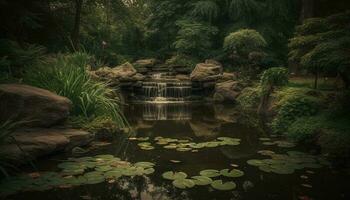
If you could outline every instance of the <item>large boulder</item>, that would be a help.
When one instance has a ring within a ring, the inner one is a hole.
[[[57,152],[69,151],[75,147],[79,147],[87,145],[94,140],[94,134],[85,131],[73,129],[63,129],[54,128],[47,129],[38,128],[32,129],[18,130],[11,135],[16,139],[16,143],[10,143],[2,146],[3,152],[10,158],[10,162],[17,164],[23,164],[29,161],[34,160],[40,157],[47,156]]]
[[[192,72],[190,76],[191,80],[194,81],[202,82],[211,81],[217,81],[221,77],[223,72],[223,68],[221,64],[212,60],[207,60],[207,62],[205,63],[201,63],[197,64],[195,68]]]
[[[100,80],[106,81],[110,83],[112,85],[116,85],[120,83],[118,82],[134,82],[143,80],[145,77],[141,74],[137,73],[136,69],[133,66],[133,65],[128,62],[114,68],[107,67],[103,67],[99,69],[94,72],[92,72],[93,75],[99,77]]]
[[[242,89],[241,85],[236,81],[231,80],[225,82],[217,83],[215,87],[214,101],[221,102],[228,101],[230,102],[235,101],[238,96],[239,96],[240,92]]]
[[[2,84],[0,87],[0,109],[1,111],[0,120],[22,120],[26,121],[26,126],[39,127],[49,127],[58,124],[63,121],[69,116],[69,112],[72,106],[72,102],[68,99],[64,97],[55,94],[47,90],[42,89],[26,85],[20,84]]]
[[[237,75],[234,73],[230,73],[224,72],[218,81],[219,82],[224,82],[232,80],[237,80]]]

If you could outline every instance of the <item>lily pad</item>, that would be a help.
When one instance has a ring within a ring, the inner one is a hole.
[[[141,147],[146,146],[151,146],[151,143],[147,142],[143,142],[136,144]]]
[[[200,175],[203,176],[210,177],[208,178],[216,177],[220,176],[220,172],[218,170],[210,169],[206,169],[208,170],[204,170],[200,171]]]
[[[244,175],[244,172],[240,170],[236,169],[232,169],[231,171],[228,169],[224,169],[220,171],[220,174],[227,177],[240,177]]]
[[[248,159],[247,164],[254,166],[259,166],[266,165],[266,163],[261,160],[253,159],[250,160],[249,161]]]
[[[176,149],[176,150],[180,152],[185,152],[193,150],[191,148],[181,147]]]
[[[113,171],[109,171],[104,174],[104,177],[107,178],[112,178],[116,179],[122,176],[122,172],[119,170],[111,170]]]
[[[149,169],[144,169],[143,172],[144,174],[149,175],[154,173],[155,171],[155,169],[153,168],[147,168]]]
[[[189,179],[176,179],[172,182],[175,187],[182,189],[191,188],[195,186],[195,182],[193,180]]]
[[[113,169],[111,166],[107,165],[103,166],[99,166],[95,168],[96,171],[105,172],[109,171]]]
[[[196,185],[202,186],[206,185],[210,185],[213,181],[211,178],[204,176],[195,176],[191,177],[191,178]]]
[[[156,149],[152,146],[141,146],[140,149],[145,150],[151,150]]]
[[[224,183],[223,182],[222,180],[216,180],[212,182],[211,185],[214,189],[215,189],[223,191],[232,190],[236,188],[236,184],[233,182],[232,181]]]
[[[149,137],[140,137],[136,139],[139,141],[148,141],[149,139]]]
[[[168,171],[164,173],[163,172],[162,177],[165,179],[170,180],[183,179],[187,178],[187,174],[183,172],[178,172]]]
[[[165,145],[167,146],[163,146],[163,148],[168,149],[177,149],[177,146],[175,145]]]
[[[155,166],[155,164],[150,162],[138,162],[134,164],[135,167],[150,168]]]

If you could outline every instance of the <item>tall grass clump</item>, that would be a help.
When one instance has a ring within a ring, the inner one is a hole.
[[[118,91],[113,89],[109,88],[107,84],[91,79],[87,71],[87,68],[90,58],[89,54],[78,52],[67,55],[59,55],[46,63],[46,64],[32,68],[27,71],[25,81],[31,85],[52,91],[71,100],[73,104],[72,115],[82,117],[86,119],[92,119],[99,116],[107,116],[113,119],[117,123],[119,127],[125,127],[127,123],[121,111],[118,96]]]

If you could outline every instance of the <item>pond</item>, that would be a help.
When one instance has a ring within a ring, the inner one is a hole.
[[[234,107],[225,105],[181,104],[134,104],[126,107],[126,115],[135,131],[134,135],[120,137],[116,142],[102,144],[97,148],[93,148],[81,158],[70,158],[70,162],[64,161],[73,156],[69,154],[51,157],[46,160],[35,163],[41,174],[32,173],[30,168],[27,172],[31,178],[27,175],[1,184],[13,191],[22,190],[7,197],[9,199],[23,199],[30,200],[45,199],[56,200],[79,199],[180,199],[193,199],[197,200],[216,199],[290,200],[297,199],[306,200],[313,199],[322,200],[349,199],[348,177],[330,168],[329,164],[324,158],[308,154],[311,150],[300,147],[296,147],[291,143],[273,135],[265,135],[254,129],[239,123],[238,117],[239,113]],[[43,171],[59,172],[63,170],[67,173],[44,173]],[[20,180],[27,184],[20,184]]]

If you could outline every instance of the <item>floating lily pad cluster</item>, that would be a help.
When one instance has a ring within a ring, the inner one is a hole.
[[[187,139],[177,139],[171,138],[155,137],[154,140],[155,144],[163,146],[164,149],[172,149],[181,152],[198,152],[200,148],[201,149],[206,148],[213,148],[215,147],[228,145],[231,146],[235,146],[240,144],[240,139],[236,138],[224,137],[220,137],[215,140],[207,142],[196,143],[191,141]],[[145,137],[147,138],[129,138],[130,140],[139,141],[143,141],[137,144],[142,150],[153,150],[154,146],[149,142],[149,138]]]
[[[128,176],[130,177],[135,176],[148,175],[154,173],[154,168],[155,164],[150,162],[138,162],[134,164],[124,161],[112,155],[98,155],[92,157],[70,158],[66,161],[61,163],[57,166],[60,170],[59,172],[47,172],[39,173],[35,176],[27,174],[9,178],[0,183],[0,194],[7,195],[15,193],[19,191],[42,191],[58,187],[63,188],[67,188],[75,186],[90,184],[98,184],[110,180],[114,180],[124,176]]]
[[[189,179],[187,174],[183,172],[178,172],[168,171],[162,174],[162,177],[165,179],[174,181],[172,183],[176,188],[183,189],[192,188],[197,185],[198,186],[205,186],[209,185],[213,188],[217,190],[221,190],[223,191],[228,190],[232,190],[236,188],[236,184],[232,181],[229,181],[225,182],[222,180],[214,180],[211,178],[215,178],[221,176],[232,178],[235,178],[240,177],[244,175],[244,172],[240,170],[236,169],[228,170],[230,169],[216,170],[212,169],[209,169],[200,171],[199,176],[193,176]]]
[[[278,147],[285,148],[290,148],[295,147],[295,144],[291,142],[287,141],[272,141],[272,139],[270,138],[259,138],[260,142],[261,140],[263,145],[272,146],[277,145]]]
[[[254,159],[246,161],[250,165],[258,167],[262,171],[271,173],[282,174],[293,174],[297,170],[307,168],[311,168],[315,169],[330,165],[330,163],[324,159],[319,157],[296,151],[288,151],[287,154],[278,154],[272,151],[268,150],[262,150],[257,153],[263,155],[272,157],[269,159],[260,159],[262,160]]]

